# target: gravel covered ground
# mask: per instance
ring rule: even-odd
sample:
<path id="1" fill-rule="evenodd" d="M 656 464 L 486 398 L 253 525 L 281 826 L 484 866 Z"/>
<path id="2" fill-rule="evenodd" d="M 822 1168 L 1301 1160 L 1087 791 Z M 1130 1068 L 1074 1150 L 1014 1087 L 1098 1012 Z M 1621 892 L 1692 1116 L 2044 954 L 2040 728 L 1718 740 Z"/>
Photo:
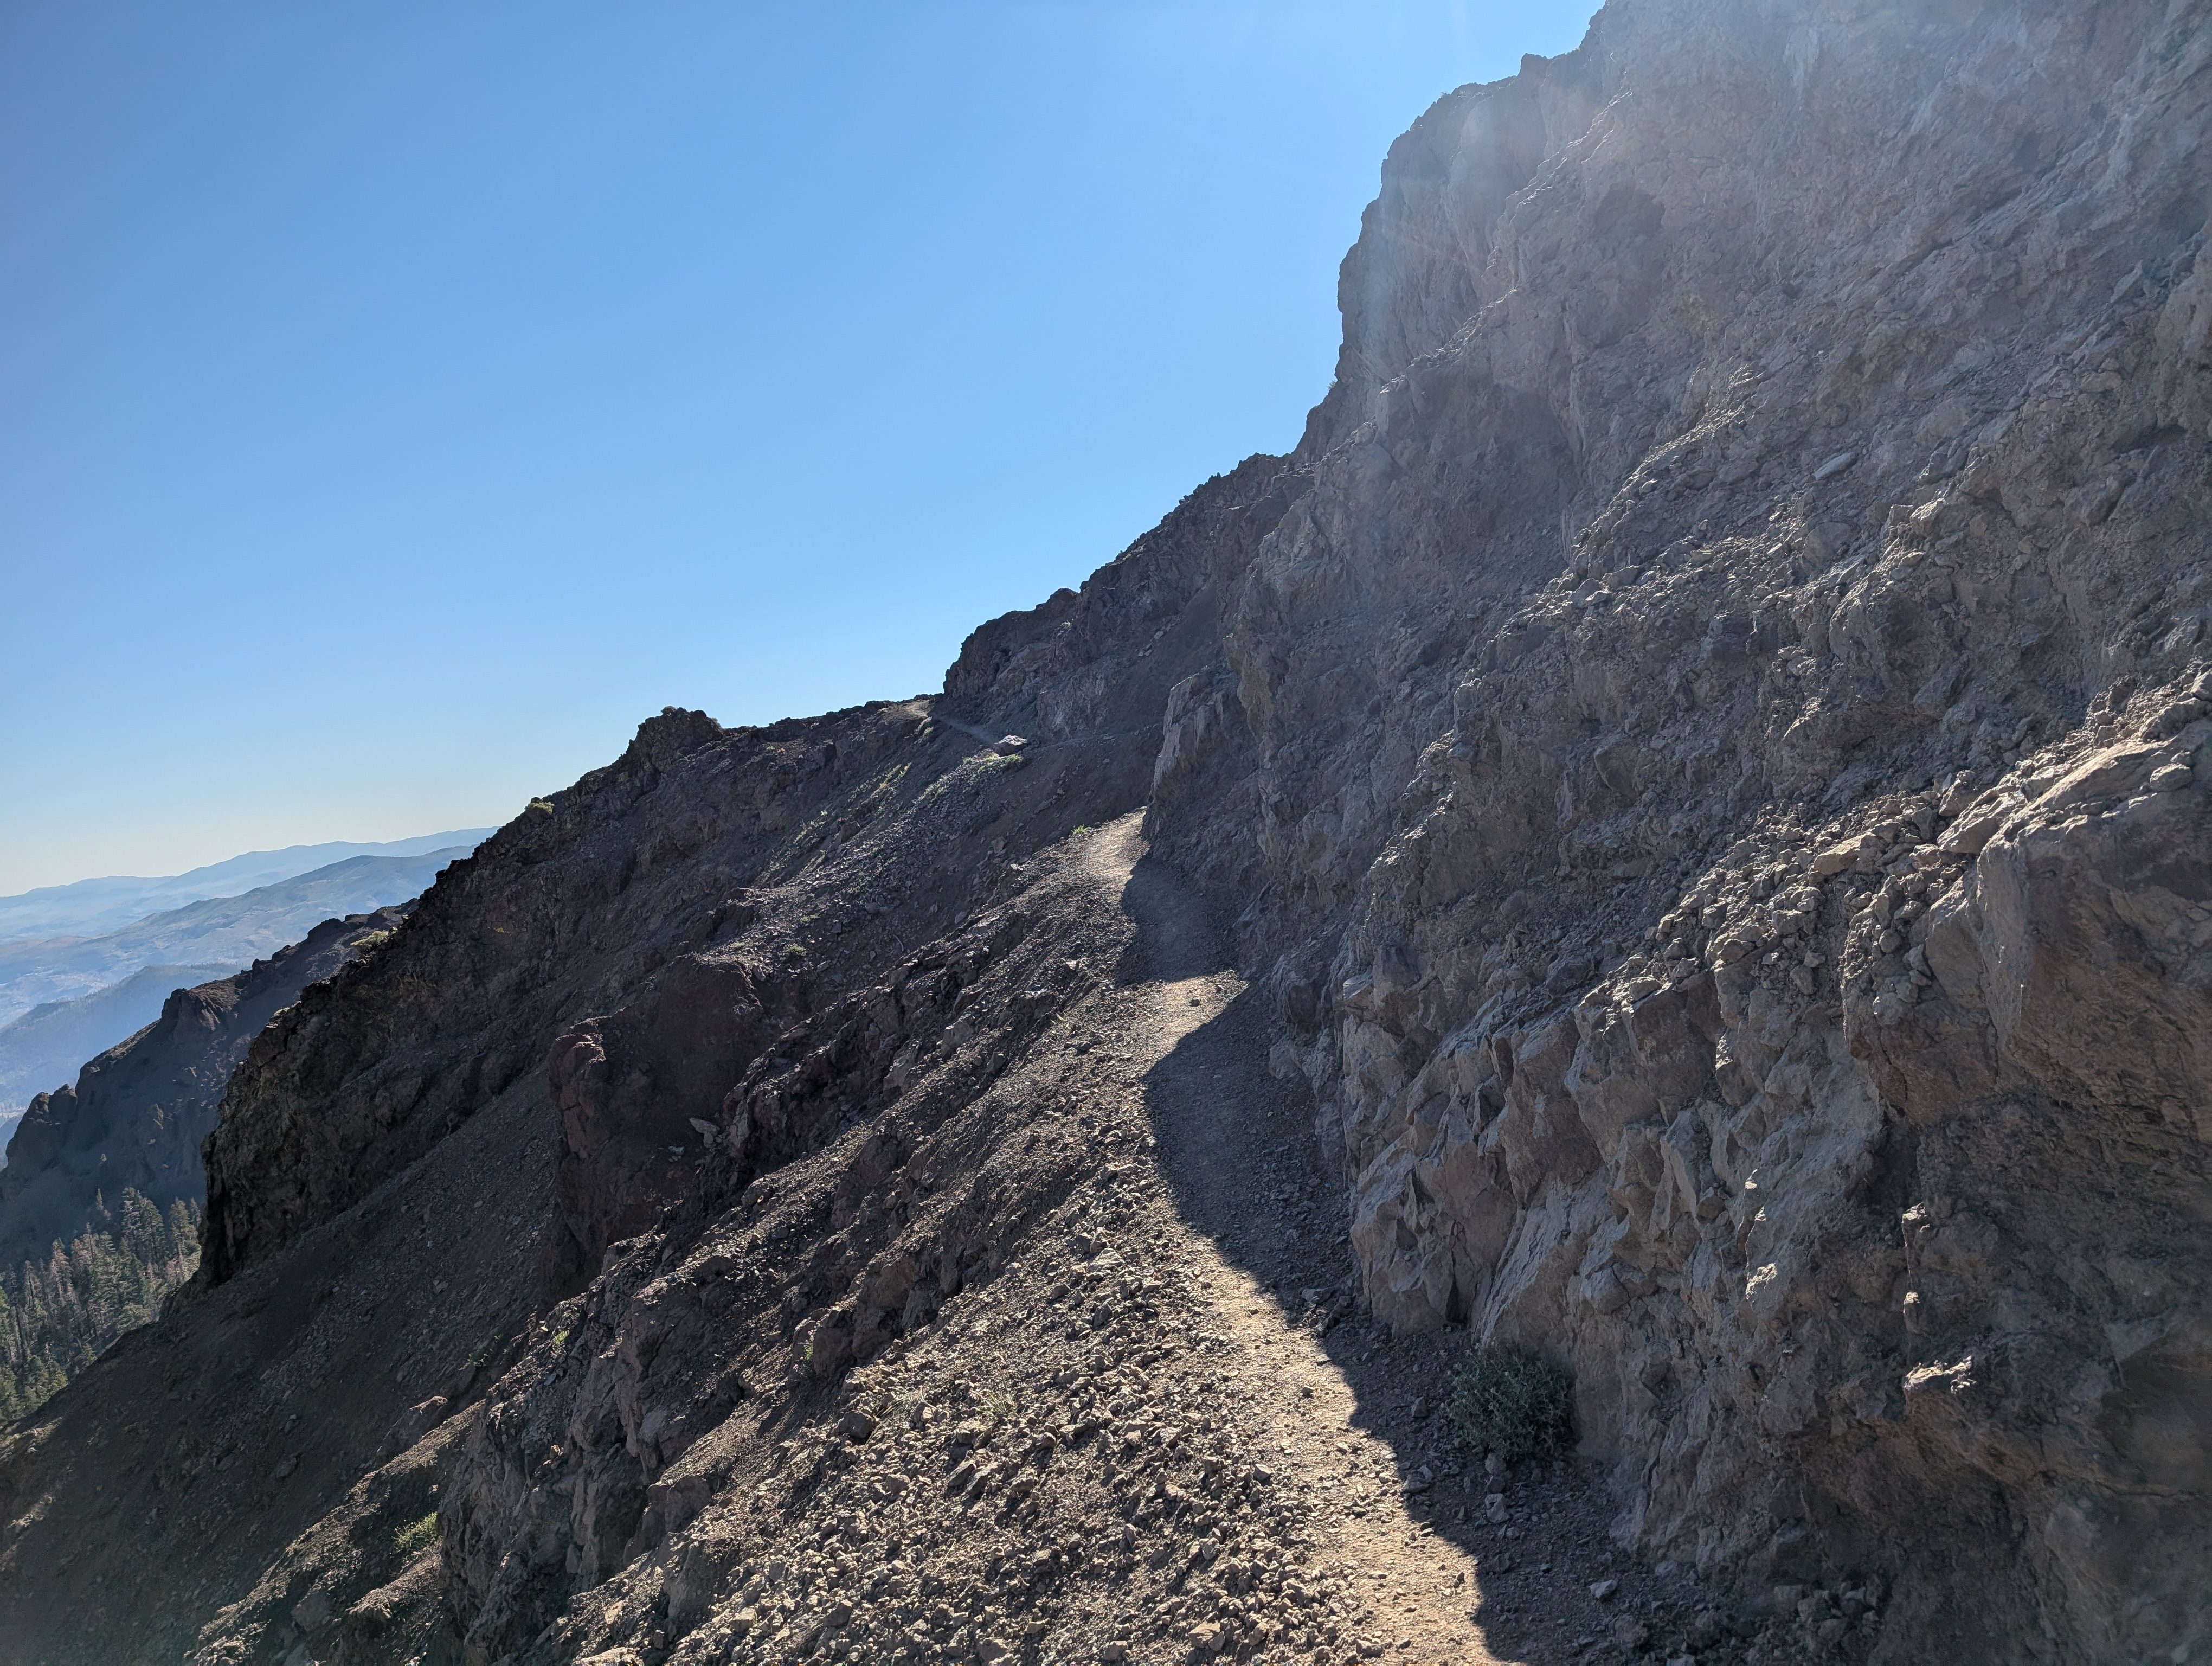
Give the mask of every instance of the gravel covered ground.
<path id="1" fill-rule="evenodd" d="M 539 1642 L 548 1656 L 620 1662 L 956 1661 L 1559 1662 L 1762 1658 L 1761 1629 L 1712 1600 L 1686 1570 L 1643 1567 L 1612 1546 L 1601 1474 L 1571 1461 L 1507 1466 L 1462 1447 L 1441 1408 L 1464 1342 L 1457 1332 L 1395 1340 L 1358 1315 L 1336 1184 L 1303 1091 L 1266 1071 L 1255 1004 L 1203 914 L 1169 876 L 1145 865 L 1134 818 L 1095 834 L 1079 856 L 1096 905 L 1122 910 L 1132 931 L 1112 984 L 1072 1009 L 991 1091 L 1009 1102 L 1003 1139 L 1030 1148 L 1070 1134 L 1099 1156 L 1092 1176 L 937 1315 L 847 1377 L 783 1438 L 748 1493 L 709 1510 L 665 1554 L 580 1597 Z"/>

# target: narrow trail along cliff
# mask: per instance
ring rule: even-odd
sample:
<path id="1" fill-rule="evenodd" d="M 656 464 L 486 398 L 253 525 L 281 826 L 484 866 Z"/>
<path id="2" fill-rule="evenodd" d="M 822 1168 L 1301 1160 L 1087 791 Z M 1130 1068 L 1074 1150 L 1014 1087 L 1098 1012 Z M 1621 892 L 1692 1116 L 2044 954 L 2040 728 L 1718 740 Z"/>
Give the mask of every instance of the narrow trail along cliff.
<path id="1" fill-rule="evenodd" d="M 1265 1034 L 1255 1023 L 1225 937 L 1208 921 L 1206 903 L 1164 870 L 1143 866 L 1137 818 L 1101 832 L 1085 854 L 1085 868 L 1117 897 L 1138 927 L 1132 954 L 1144 979 L 1124 991 L 1115 1028 L 1127 1037 L 1135 1089 L 1152 1129 L 1166 1201 L 1146 1225 L 1167 1260 L 1189 1268 L 1201 1312 L 1195 1324 L 1216 1348 L 1223 1402 L 1251 1420 L 1255 1447 L 1288 1484 L 1324 1501 L 1339 1493 L 1361 1499 L 1357 1512 L 1318 1511 L 1316 1559 L 1358 1570 L 1374 1614 L 1375 1640 L 1425 1661 L 1491 1661 L 1469 1619 L 1480 1593 L 1474 1558 L 1415 1519 L 1389 1449 L 1362 1438 L 1358 1394 L 1309 1325 L 1297 1321 L 1344 1265 L 1332 1234 L 1312 1235 L 1311 1213 L 1295 1204 L 1320 1192 L 1318 1164 L 1300 1184 L 1265 1183 L 1261 1152 L 1305 1152 L 1310 1106 L 1265 1073 Z M 1273 1174 L 1309 1166 L 1277 1162 Z M 1565 1590 L 1572 1574 L 1563 1568 L 1555 1584 Z M 1298 1216 L 1309 1222 L 1303 1254 Z"/>
<path id="2" fill-rule="evenodd" d="M 1343 351 L 1297 447 L 1212 478 L 1081 587 L 978 627 L 935 694 L 749 728 L 667 708 L 611 763 L 530 805 L 251 1041 L 205 1140 L 206 1247 L 192 1285 L 0 1442 L 0 1658 L 51 1666 L 743 1666 L 1525 1661 L 1538 1666 L 2188 1663 L 2212 1645 L 2212 0 L 1609 0 L 1576 51 L 1441 97 L 1392 148 L 1340 281 Z M 1456 1371 L 1534 1353 L 1571 1399 L 1571 1450 L 1518 1462 L 1462 1444 L 1442 1409 Z"/>
<path id="3" fill-rule="evenodd" d="M 1351 1575 L 1353 1612 L 1367 1617 L 1353 1644 L 1420 1663 L 1575 1659 L 1598 1644 L 1647 1644 L 1655 1618 L 1677 1633 L 1718 1629 L 1713 1596 L 1685 1576 L 1656 1588 L 1604 1540 L 1605 1505 L 1583 1475 L 1568 1468 L 1524 1471 L 1509 1495 L 1504 1465 L 1489 1470 L 1456 1448 L 1443 1414 L 1453 1353 L 1401 1342 L 1357 1316 L 1345 1278 L 1344 1238 L 1332 1208 L 1334 1155 L 1314 1146 L 1310 1096 L 1264 1068 L 1267 1037 L 1261 1010 L 1205 900 L 1160 865 L 1146 862 L 1134 817 L 1102 833 L 1085 853 L 1085 866 L 1136 924 L 1132 985 L 1121 996 L 1121 1033 L 1166 1196 L 1144 1225 L 1168 1259 L 1189 1269 L 1201 1308 L 1192 1323 L 1211 1346 L 1224 1402 L 1251 1420 L 1255 1448 L 1310 1505 L 1315 1564 Z"/>

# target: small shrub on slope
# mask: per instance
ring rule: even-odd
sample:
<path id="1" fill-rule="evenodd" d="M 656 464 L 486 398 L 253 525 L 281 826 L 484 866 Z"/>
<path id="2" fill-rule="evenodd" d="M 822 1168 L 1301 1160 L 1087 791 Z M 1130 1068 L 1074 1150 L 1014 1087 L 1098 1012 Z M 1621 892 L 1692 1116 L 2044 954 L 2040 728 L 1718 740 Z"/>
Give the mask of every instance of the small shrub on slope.
<path id="1" fill-rule="evenodd" d="M 436 1541 L 438 1535 L 436 1513 L 433 1512 L 402 1527 L 396 1535 L 395 1545 L 399 1556 L 410 1560 Z"/>
<path id="2" fill-rule="evenodd" d="M 1549 1455 L 1570 1445 L 1571 1386 L 1568 1376 L 1529 1350 L 1510 1344 L 1492 1344 L 1476 1348 L 1455 1377 L 1448 1414 L 1465 1444 L 1496 1452 L 1508 1462 Z"/>

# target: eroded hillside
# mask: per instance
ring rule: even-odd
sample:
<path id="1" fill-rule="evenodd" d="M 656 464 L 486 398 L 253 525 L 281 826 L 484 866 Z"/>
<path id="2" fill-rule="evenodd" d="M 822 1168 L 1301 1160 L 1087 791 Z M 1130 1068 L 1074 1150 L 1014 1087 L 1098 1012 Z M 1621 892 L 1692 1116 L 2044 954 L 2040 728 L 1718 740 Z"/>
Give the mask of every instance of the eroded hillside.
<path id="1" fill-rule="evenodd" d="M 254 1044 L 210 1139 L 207 1272 L 190 1303 L 118 1348 L 8 1446 L 0 1639 L 21 1658 L 536 1662 L 1468 1658 L 2184 1660 L 2207 1639 L 2212 829 L 2200 748 L 2212 731 L 2212 269 L 2203 265 L 2212 7 L 1615 0 L 1577 52 L 1440 100 L 1395 148 L 1343 278 L 1344 357 L 1297 451 L 1213 480 L 1083 588 L 979 629 L 935 698 L 746 731 L 665 712 L 617 763 L 537 804 L 440 881 L 392 940 L 305 998 Z M 1574 1371 L 1577 1461 L 1517 1469 L 1455 1448 L 1435 1414 L 1448 1364 L 1485 1340 L 1525 1341 Z"/>

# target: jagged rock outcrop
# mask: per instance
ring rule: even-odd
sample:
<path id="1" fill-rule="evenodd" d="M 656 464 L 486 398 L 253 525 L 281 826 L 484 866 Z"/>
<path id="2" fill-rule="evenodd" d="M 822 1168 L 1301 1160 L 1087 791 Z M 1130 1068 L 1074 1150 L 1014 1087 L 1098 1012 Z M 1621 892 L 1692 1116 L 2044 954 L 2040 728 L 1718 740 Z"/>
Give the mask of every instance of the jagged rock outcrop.
<path id="1" fill-rule="evenodd" d="M 600 1263 L 619 1240 L 774 1195 L 791 1223 L 775 1234 L 778 1268 L 742 1280 L 769 1383 L 809 1395 L 934 1311 L 1005 1231 L 1004 1201 L 968 1180 L 987 1150 L 972 1128 L 930 1164 L 925 1255 L 872 1268 L 863 1240 L 888 1231 L 882 1185 L 929 1131 L 985 1090 L 1060 1004 L 1091 982 L 1077 936 L 1016 904 L 1030 853 L 1140 802 L 1157 731 L 1011 756 L 980 750 L 916 701 L 755 730 L 724 731 L 698 713 L 664 712 L 617 763 L 536 805 L 432 887 L 388 942 L 307 993 L 259 1037 L 234 1078 L 207 1154 L 210 1205 L 200 1280 L 187 1302 L 98 1362 L 0 1457 L 0 1645 L 33 1658 L 115 1659 L 117 1650 L 204 1640 L 210 1659 L 292 1648 L 309 1590 L 336 1593 L 313 1635 L 366 1660 L 416 1646 L 459 1604 L 468 1629 L 487 1639 L 623 1566 L 650 1479 L 629 1439 L 563 1445 L 584 1489 L 550 1570 L 501 1538 L 479 1585 L 429 1578 L 364 1531 L 416 1491 L 404 1431 L 449 1442 L 528 1344 L 532 1357 L 498 1405 L 601 1331 L 520 1320 L 568 1292 L 619 1326 L 640 1280 L 635 1247 L 617 1274 Z M 661 1357 L 653 1396 L 684 1412 L 669 1454 L 757 1389 L 718 1348 Z M 192 1382 L 179 1359 L 209 1359 L 215 1379 L 249 1378 L 251 1392 L 193 1396 L 106 1449 L 82 1444 L 147 1381 Z M 100 1572 L 107 1499 L 128 1494 L 143 1541 L 124 1595 Z M 186 1565 L 222 1603 L 170 1607 L 143 1571 Z M 281 1476 L 231 1466 L 264 1448 L 293 1448 L 301 1462 Z M 830 1167 L 824 1194 L 777 1180 L 802 1155 Z M 568 1487 L 530 1503 L 523 1520 L 570 1520 Z M 821 1151 L 867 1127 L 850 1173 Z M 627 1380 L 599 1372 L 595 1396 Z"/>
<path id="2" fill-rule="evenodd" d="M 83 1066 L 74 1085 L 34 1097 L 9 1140 L 0 1178 L 0 1266 L 44 1257 L 52 1243 L 72 1239 L 93 1219 L 96 1195 L 116 1201 L 129 1186 L 163 1207 L 179 1199 L 202 1200 L 205 1177 L 198 1157 L 228 1078 L 256 1035 L 307 985 L 320 981 L 399 926 L 406 909 L 388 908 L 322 922 L 298 942 L 228 977 L 171 992 L 154 1023 Z"/>
<path id="3" fill-rule="evenodd" d="M 1579 52 L 1441 101 L 1395 149 L 1344 280 L 1346 354 L 1286 478 L 1307 486 L 1229 587 L 1222 667 L 1176 690 L 1152 819 L 1167 848 L 1247 849 L 1246 802 L 1261 815 L 1246 924 L 1286 1029 L 1278 1062 L 1308 1076 L 1341 1128 L 1366 1294 L 1393 1322 L 1525 1338 L 1575 1363 L 1584 1442 L 1622 1461 L 1628 1533 L 1654 1553 L 1806 1588 L 1914 1546 L 1893 1608 L 1897 1635 L 1934 1635 L 1964 1600 L 1980 1625 L 2104 1657 L 2171 1647 L 2186 1630 L 2209 1530 L 2194 1413 L 2205 1396 L 2202 1144 L 2206 808 L 2194 784 L 2212 554 L 2203 543 L 2207 15 L 2200 7 L 1608 6 Z M 1199 752 L 1241 763 L 1240 792 L 1179 790 Z"/>
<path id="4" fill-rule="evenodd" d="M 537 1319 L 467 1354 L 461 1329 L 418 1305 L 398 1376 L 358 1384 L 345 1426 L 443 1442 L 435 1566 L 311 1554 L 328 1498 L 278 1501 L 209 1557 L 226 1595 L 198 1645 L 204 1661 L 330 1645 L 362 1661 L 445 1613 L 470 1660 L 766 1659 L 838 1634 L 1011 1654 L 1007 1590 L 1057 1624 L 1068 1545 L 1023 1545 L 1054 1453 L 1079 1444 L 1092 1373 L 1134 1387 L 1152 1350 L 1041 1368 L 1024 1384 L 1070 1414 L 1002 1458 L 859 1481 L 859 1448 L 891 1413 L 926 1429 L 928 1407 L 841 1385 L 989 1323 L 939 1320 L 993 1270 L 1042 1268 L 1030 1309 L 1058 1316 L 1116 1230 L 1150 1146 L 1107 1148 L 1070 1014 L 1145 956 L 1080 854 L 1089 829 L 1142 806 L 1152 854 L 1231 915 L 1282 1097 L 1317 1106 L 1364 1303 L 1393 1328 L 1527 1343 L 1574 1370 L 1579 1450 L 1607 1467 L 1621 1545 L 1735 1596 L 1670 1633 L 1708 1658 L 2181 1658 L 2206 1642 L 2208 1324 L 2212 713 L 2212 289 L 2200 256 L 2211 198 L 2212 6 L 1614 0 L 1578 52 L 1440 100 L 1396 146 L 1344 276 L 1345 354 L 1297 452 L 1217 477 L 1091 582 L 971 637 L 939 698 L 744 731 L 667 711 L 617 763 L 532 808 L 444 878 L 388 945 L 307 997 L 254 1045 L 211 1139 L 205 1288 L 176 1340 L 247 1322 L 295 1268 L 430 1241 L 496 1132 L 534 1155 L 498 1182 L 509 1232 L 441 1248 L 486 1316 L 526 1299 L 514 1234 L 531 1217 Z M 1126 1518 L 1109 1579 L 1182 1562 L 1142 1603 L 1211 1604 L 1180 1638 L 1203 1653 L 1346 1643 L 1252 1611 L 1251 1564 L 1209 1584 L 1177 1522 L 1259 1535 L 1265 1484 L 1220 1460 L 1193 1476 L 1083 1470 Z M 93 1437 L 135 1402 L 119 1369 L 90 1372 L 0 1475 L 69 1544 L 97 1538 Z M 0 1543 L 0 1581 L 46 1574 L 53 1612 L 88 1596 L 21 1533 Z M 903 1511 L 916 1546 L 859 1585 L 858 1553 Z M 973 1501 L 998 1487 L 990 1562 L 960 1563 Z M 960 1568 L 966 1618 L 916 1608 Z M 1325 1332 L 1339 1306 L 1321 1286 L 1299 1292 Z M 1197 972 L 1150 970 L 1197 1006 Z"/>
<path id="5" fill-rule="evenodd" d="M 374 959 L 313 990 L 258 1041 L 232 1082 L 221 1123 L 210 1142 L 206 1281 L 218 1284 L 357 1203 L 483 1107 L 513 1090 L 546 1098 L 560 1122 L 559 1221 L 544 1246 L 549 1290 L 564 1292 L 594 1272 L 604 1247 L 692 1189 L 702 1136 L 693 1122 L 741 1122 L 723 1146 L 745 1162 L 776 1162 L 896 1063 L 887 1048 L 901 1031 L 866 980 L 901 933 L 927 938 L 992 881 L 990 873 L 936 872 L 933 857 L 972 836 L 977 796 L 1002 771 L 987 767 L 957 797 L 932 801 L 933 837 L 872 866 L 861 886 L 803 921 L 760 907 L 754 886 L 800 885 L 923 787 L 915 763 L 944 750 L 923 702 L 881 703 L 825 718 L 726 732 L 702 714 L 671 709 L 644 725 L 623 758 L 529 809 L 423 895 L 414 922 Z M 1141 733 L 1060 758 L 1045 813 L 1059 824 L 1132 800 L 1151 739 Z M 871 952 L 824 984 L 822 943 L 850 934 Z"/>
<path id="6" fill-rule="evenodd" d="M 133 1036 L 159 1016 L 163 1002 L 173 991 L 226 976 L 237 968 L 218 963 L 196 966 L 156 965 L 144 967 L 121 982 L 85 997 L 39 1006 L 0 1026 L 0 1119 L 10 1130 L 34 1095 L 72 1080 L 82 1063 Z"/>

